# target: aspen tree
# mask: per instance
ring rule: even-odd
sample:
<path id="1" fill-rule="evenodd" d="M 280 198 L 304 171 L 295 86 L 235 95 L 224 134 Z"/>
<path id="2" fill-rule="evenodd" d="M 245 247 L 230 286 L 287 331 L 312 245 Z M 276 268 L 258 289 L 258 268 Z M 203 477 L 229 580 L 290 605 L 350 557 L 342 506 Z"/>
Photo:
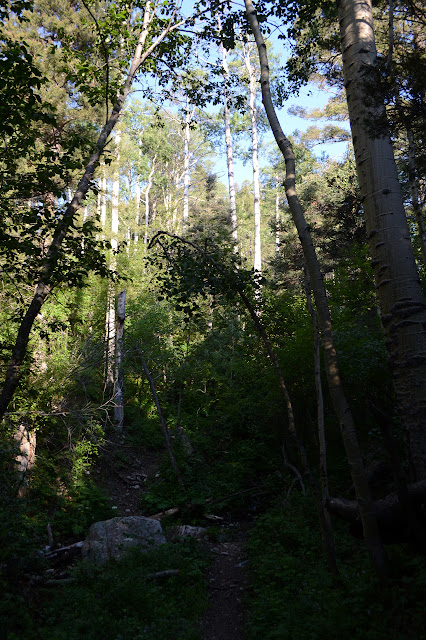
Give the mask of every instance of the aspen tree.
<path id="1" fill-rule="evenodd" d="M 224 108 L 225 141 L 226 147 L 228 180 L 230 204 L 230 210 L 232 230 L 232 234 L 234 245 L 234 252 L 238 254 L 238 224 L 236 206 L 236 202 L 234 176 L 234 168 L 233 157 L 232 140 L 230 122 L 230 115 L 228 93 L 229 73 L 229 69 L 227 61 L 227 52 L 222 43 L 221 47 L 222 51 L 222 64 L 225 76 L 224 91 L 223 96 Z"/>
<path id="2" fill-rule="evenodd" d="M 257 73 L 251 62 L 251 58 L 253 47 L 252 43 L 242 43 L 242 46 L 244 63 L 247 70 L 249 81 L 249 111 L 251 123 L 252 149 L 253 185 L 254 189 L 254 271 L 256 276 L 261 276 L 262 268 L 261 245 L 260 224 L 261 226 L 260 193 L 259 162 L 258 151 L 259 145 L 258 141 L 257 120 L 258 110 L 256 106 L 257 78 Z"/>
<path id="3" fill-rule="evenodd" d="M 341 0 L 339 7 L 339 19 L 345 84 L 359 183 L 361 192 L 369 245 L 386 342 L 401 419 L 404 425 L 413 476 L 417 480 L 426 480 L 426 308 L 415 261 L 390 136 L 383 128 L 385 117 L 384 104 L 374 93 L 377 57 L 371 4 L 369 0 Z"/>

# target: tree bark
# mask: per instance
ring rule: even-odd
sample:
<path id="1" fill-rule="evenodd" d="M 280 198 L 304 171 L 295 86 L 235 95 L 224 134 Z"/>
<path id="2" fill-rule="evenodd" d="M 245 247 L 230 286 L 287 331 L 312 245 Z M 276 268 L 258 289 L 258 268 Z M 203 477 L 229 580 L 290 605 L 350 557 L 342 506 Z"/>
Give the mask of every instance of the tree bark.
<path id="1" fill-rule="evenodd" d="M 136 208 L 135 223 L 135 228 L 134 239 L 135 245 L 138 241 L 139 237 L 140 215 L 141 192 L 141 188 L 140 179 L 138 172 L 136 172 L 135 195 L 135 204 Z M 139 136 L 139 161 L 142 154 L 141 143 L 141 139 Z"/>
<path id="2" fill-rule="evenodd" d="M 101 185 L 101 189 L 100 193 L 101 197 L 100 216 L 100 220 L 101 226 L 104 231 L 106 223 L 106 207 L 107 185 L 105 164 L 102 160 L 100 164 L 102 169 Z"/>
<path id="3" fill-rule="evenodd" d="M 115 364 L 117 355 L 116 350 L 116 298 L 114 282 L 108 282 L 107 303 L 106 326 L 106 349 L 105 353 L 106 361 L 106 379 L 105 381 L 108 392 L 115 398 Z M 120 158 L 121 130 L 118 128 L 116 132 L 115 143 L 116 156 L 113 176 L 111 212 L 111 245 L 112 253 L 109 267 L 111 272 L 115 274 L 116 270 L 116 258 L 115 251 L 117 251 L 118 245 L 117 235 L 119 230 L 119 216 L 118 212 L 119 206 L 120 176 Z"/>
<path id="4" fill-rule="evenodd" d="M 295 185 L 295 159 L 291 144 L 283 133 L 272 102 L 269 81 L 269 67 L 266 47 L 251 0 L 245 0 L 246 12 L 258 49 L 261 68 L 261 85 L 263 102 L 272 131 L 285 160 L 286 170 L 285 189 L 290 211 L 300 239 L 317 310 L 329 389 L 335 411 L 339 421 L 346 453 L 350 466 L 352 478 L 355 488 L 363 526 L 364 537 L 372 562 L 381 578 L 385 579 L 387 575 L 386 560 L 378 529 L 367 478 L 351 412 L 341 382 L 329 308 L 322 276 L 308 225 L 298 198 Z"/>
<path id="5" fill-rule="evenodd" d="M 280 198 L 280 182 L 278 179 L 276 185 L 275 208 L 275 222 L 276 226 L 275 235 L 275 244 L 276 252 L 278 255 L 280 248 L 280 212 L 279 208 Z"/>
<path id="6" fill-rule="evenodd" d="M 413 253 L 390 137 L 383 129 L 385 121 L 384 103 L 375 96 L 376 70 L 376 51 L 372 11 L 370 0 L 340 0 L 339 17 L 345 86 L 359 181 L 361 191 L 371 256 L 386 342 L 401 419 L 403 421 L 413 477 L 418 480 L 426 480 L 426 308 Z"/>
<path id="7" fill-rule="evenodd" d="M 116 153 L 112 189 L 112 195 L 111 212 L 112 210 L 111 224 L 112 240 L 113 248 L 117 249 L 117 241 L 115 236 L 118 234 L 119 226 L 119 213 L 118 215 L 119 203 L 120 177 L 120 150 L 122 133 L 120 128 L 117 128 L 115 136 L 115 147 Z"/>
<path id="8" fill-rule="evenodd" d="M 121 431 L 124 425 L 124 376 L 123 367 L 125 347 L 124 342 L 125 302 L 126 304 L 126 291 L 125 289 L 117 295 L 117 313 L 116 328 L 115 367 L 114 400 L 114 418 L 116 426 Z"/>
<path id="9" fill-rule="evenodd" d="M 156 156 L 155 155 L 152 161 L 152 167 L 148 179 L 147 185 L 144 192 L 145 200 L 145 225 L 144 244 L 148 244 L 149 217 L 150 210 L 149 203 L 149 193 L 152 186 L 153 178 L 155 167 Z"/>
<path id="10" fill-rule="evenodd" d="M 190 124 L 194 113 L 195 107 L 193 109 L 191 114 L 190 108 L 189 99 L 187 96 L 186 103 L 185 130 L 184 131 L 184 183 L 183 206 L 183 231 L 188 223 L 189 209 L 189 197 L 190 175 L 190 158 L 189 145 L 191 132 L 190 128 Z"/>
<path id="11" fill-rule="evenodd" d="M 230 210 L 232 234 L 234 245 L 234 252 L 238 254 L 238 223 L 236 205 L 236 199 L 234 177 L 233 155 L 232 140 L 230 124 L 230 115 L 228 95 L 229 69 L 227 62 L 227 52 L 222 44 L 222 63 L 225 75 L 224 92 L 224 113 L 225 139 L 227 159 L 227 165 L 230 205 Z"/>
<path id="12" fill-rule="evenodd" d="M 14 435 L 14 439 L 16 444 L 19 449 L 19 454 L 15 457 L 16 465 L 16 470 L 18 474 L 18 497 L 23 497 L 28 489 L 30 482 L 30 478 L 31 472 L 34 466 L 36 454 L 36 430 L 30 430 L 27 425 L 21 423 Z"/>
<path id="13" fill-rule="evenodd" d="M 262 267 L 260 226 L 261 222 L 260 199 L 260 188 L 259 167 L 258 152 L 257 117 L 256 100 L 257 80 L 256 73 L 252 66 L 250 57 L 251 53 L 251 47 L 243 44 L 243 48 L 244 60 L 249 78 L 249 110 L 251 122 L 252 146 L 252 160 L 253 176 L 254 198 L 254 271 L 257 276 L 261 276 Z"/>

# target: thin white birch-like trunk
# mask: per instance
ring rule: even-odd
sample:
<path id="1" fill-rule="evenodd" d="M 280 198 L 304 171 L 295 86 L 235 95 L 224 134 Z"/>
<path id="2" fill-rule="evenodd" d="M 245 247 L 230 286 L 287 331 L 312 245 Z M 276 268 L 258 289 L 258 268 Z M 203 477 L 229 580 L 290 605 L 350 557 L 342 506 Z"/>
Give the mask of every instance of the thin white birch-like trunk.
<path id="1" fill-rule="evenodd" d="M 139 176 L 137 172 L 136 173 L 135 196 L 136 213 L 135 218 L 135 228 L 134 239 L 135 245 L 138 241 L 139 237 L 140 215 L 141 192 L 141 188 Z M 141 144 L 141 140 L 139 138 L 139 161 L 142 154 Z"/>
<path id="2" fill-rule="evenodd" d="M 230 114 L 228 96 L 229 70 L 227 62 L 227 52 L 222 44 L 222 63 L 225 76 L 224 91 L 224 114 L 225 136 L 226 149 L 229 192 L 230 204 L 230 211 L 232 234 L 234 245 L 234 252 L 238 254 L 238 223 L 236 205 L 236 199 L 234 178 L 233 155 L 232 140 L 230 124 Z"/>
<path id="3" fill-rule="evenodd" d="M 86 205 L 83 210 L 83 225 L 89 216 L 89 209 L 88 205 Z M 85 248 L 85 237 L 83 233 L 81 241 L 82 251 L 83 255 L 84 254 Z"/>
<path id="4" fill-rule="evenodd" d="M 101 204 L 102 198 L 101 189 L 99 189 L 97 194 L 97 198 L 96 213 L 97 220 L 100 220 L 101 216 Z M 99 237 L 97 234 L 97 238 Z"/>
<path id="5" fill-rule="evenodd" d="M 119 217 L 118 213 L 119 207 L 120 173 L 120 157 L 121 133 L 121 129 L 117 127 L 115 141 L 116 154 L 115 165 L 112 188 L 112 206 L 111 229 L 114 238 L 118 234 L 119 226 Z"/>
<path id="6" fill-rule="evenodd" d="M 115 352 L 116 330 L 116 321 L 115 310 L 116 306 L 115 301 L 115 289 L 114 284 L 110 282 L 108 285 L 107 298 L 107 307 L 105 327 L 105 379 L 105 385 L 107 392 L 111 394 L 114 387 L 114 370 Z"/>
<path id="7" fill-rule="evenodd" d="M 101 181 L 101 189 L 100 193 L 101 197 L 100 220 L 101 226 L 104 231 L 106 222 L 106 213 L 107 205 L 106 207 L 107 191 L 107 183 L 105 165 L 104 161 L 101 161 L 100 165 L 102 174 Z"/>
<path id="8" fill-rule="evenodd" d="M 172 226 L 174 231 L 176 231 L 178 223 L 178 218 L 177 201 L 175 197 L 175 201 L 173 206 L 172 217 Z M 176 173 L 174 179 L 175 189 L 175 193 L 177 194 L 178 193 L 179 185 L 179 177 Z M 169 204 L 169 208 L 171 208 L 172 204 L 172 193 L 169 192 L 168 197 Z"/>
<path id="9" fill-rule="evenodd" d="M 124 342 L 125 309 L 126 297 L 126 291 L 125 289 L 118 294 L 117 299 L 116 324 L 115 347 L 115 370 L 114 393 L 114 419 L 116 427 L 121 431 L 124 425 L 124 375 L 123 366 L 125 349 Z"/>
<path id="10" fill-rule="evenodd" d="M 276 185 L 275 206 L 275 222 L 276 226 L 275 237 L 275 243 L 276 253 L 279 253 L 280 247 L 280 213 L 279 209 L 280 197 L 280 183 L 277 179 Z"/>
<path id="11" fill-rule="evenodd" d="M 306 266 L 313 293 L 319 321 L 328 385 L 334 408 L 339 420 L 343 440 L 350 467 L 363 527 L 364 538 L 373 564 L 382 580 L 387 577 L 386 557 L 380 538 L 376 516 L 353 418 L 341 381 L 329 307 L 323 279 L 307 222 L 297 194 L 295 181 L 296 173 L 294 153 L 291 144 L 282 131 L 272 100 L 269 81 L 269 68 L 266 45 L 263 39 L 252 0 L 245 0 L 247 16 L 258 47 L 261 70 L 260 82 L 263 102 L 270 125 L 278 146 L 284 156 L 286 169 L 285 189 L 290 211 L 301 242 Z"/>
<path id="12" fill-rule="evenodd" d="M 110 281 L 108 284 L 107 305 L 106 326 L 106 387 L 112 394 L 114 389 L 115 379 L 116 339 L 116 311 L 115 288 L 114 283 Z M 115 141 L 116 154 L 112 188 L 111 234 L 112 232 L 111 245 L 112 252 L 110 263 L 110 270 L 116 272 L 116 258 L 115 253 L 118 247 L 117 235 L 119 230 L 119 217 L 118 213 L 119 207 L 120 150 L 121 138 L 121 131 L 119 127 L 116 132 Z"/>
<path id="13" fill-rule="evenodd" d="M 145 189 L 144 195 L 145 199 L 145 225 L 144 244 L 148 244 L 149 220 L 150 209 L 149 200 L 149 196 L 150 190 L 152 186 L 153 181 L 153 177 L 155 170 L 155 166 L 156 156 L 154 156 L 150 173 L 148 177 L 147 185 Z"/>
<path id="14" fill-rule="evenodd" d="M 257 115 L 256 102 L 257 78 L 255 70 L 252 65 L 250 57 L 252 49 L 250 43 L 243 44 L 243 50 L 244 60 L 249 78 L 249 110 L 251 122 L 252 148 L 253 188 L 254 186 L 254 271 L 256 276 L 261 276 L 262 267 L 261 252 L 261 241 L 260 226 L 261 222 L 260 199 L 260 183 L 259 172 L 258 145 L 257 124 L 256 119 Z"/>
<path id="15" fill-rule="evenodd" d="M 371 0 L 341 0 L 339 7 L 339 18 L 343 67 L 348 108 L 371 257 L 386 342 L 400 414 L 404 427 L 412 474 L 415 480 L 426 480 L 426 308 L 415 261 L 390 137 L 383 127 L 386 118 L 384 105 L 375 91 L 377 55 L 375 41 Z"/>
<path id="16" fill-rule="evenodd" d="M 136 208 L 135 225 L 134 242 L 137 243 L 139 238 L 140 213 L 141 193 L 141 188 L 139 180 L 139 175 L 136 179 L 135 202 Z"/>
<path id="17" fill-rule="evenodd" d="M 190 125 L 193 113 L 195 108 L 190 112 L 189 98 L 187 96 L 186 101 L 185 130 L 184 131 L 184 183 L 183 206 L 183 230 L 186 227 L 189 214 L 189 197 L 190 175 L 190 158 L 189 147 L 191 131 L 190 130 Z"/>

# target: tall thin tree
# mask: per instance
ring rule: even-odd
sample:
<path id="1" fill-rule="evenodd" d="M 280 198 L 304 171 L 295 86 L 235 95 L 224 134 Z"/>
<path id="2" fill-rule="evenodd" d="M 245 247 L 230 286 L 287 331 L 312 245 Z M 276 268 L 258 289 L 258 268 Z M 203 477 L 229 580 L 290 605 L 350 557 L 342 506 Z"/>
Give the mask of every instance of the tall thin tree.
<path id="1" fill-rule="evenodd" d="M 302 247 L 306 266 L 316 305 L 326 368 L 328 385 L 335 411 L 340 423 L 343 440 L 357 497 L 363 528 L 364 538 L 372 561 L 379 575 L 384 579 L 387 575 L 386 558 L 380 537 L 366 473 L 353 419 L 341 381 L 329 307 L 323 280 L 309 228 L 304 213 L 297 195 L 295 179 L 296 175 L 295 158 L 291 144 L 282 131 L 272 100 L 269 79 L 269 68 L 267 50 L 252 1 L 245 0 L 246 13 L 258 48 L 261 70 L 260 80 L 263 102 L 268 119 L 277 144 L 284 157 L 286 169 L 285 189 L 290 211 L 297 230 Z"/>

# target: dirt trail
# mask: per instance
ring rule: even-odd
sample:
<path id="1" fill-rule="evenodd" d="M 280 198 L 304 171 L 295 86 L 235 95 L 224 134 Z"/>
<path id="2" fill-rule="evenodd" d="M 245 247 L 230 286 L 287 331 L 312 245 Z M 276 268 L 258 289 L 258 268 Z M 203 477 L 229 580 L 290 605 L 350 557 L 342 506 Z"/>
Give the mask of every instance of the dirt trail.
<path id="1" fill-rule="evenodd" d="M 209 607 L 201 622 L 201 629 L 203 640 L 243 640 L 243 631 L 245 623 L 244 597 L 248 586 L 248 561 L 244 550 L 247 537 L 247 532 L 239 532 L 234 541 L 215 544 L 210 544 L 210 549 L 213 554 L 213 561 L 207 577 L 209 594 Z"/>
<path id="2" fill-rule="evenodd" d="M 248 560 L 244 549 L 248 538 L 247 525 L 236 524 L 228 529 L 231 540 L 223 542 L 214 542 L 206 540 L 201 543 L 207 551 L 212 554 L 212 563 L 206 576 L 209 595 L 209 606 L 200 623 L 200 629 L 203 640 L 243 640 L 243 631 L 245 622 L 244 598 L 249 582 Z M 97 482 L 110 497 L 116 509 L 116 514 L 120 516 L 135 515 L 142 515 L 140 508 L 140 496 L 147 478 L 155 475 L 158 471 L 158 458 L 155 452 L 141 450 L 137 448 L 127 447 L 121 441 L 104 448 L 104 454 L 95 471 Z M 117 464 L 117 444 L 125 456 L 125 464 Z"/>
<path id="3" fill-rule="evenodd" d="M 95 479 L 110 498 L 116 510 L 116 515 L 120 516 L 137 515 L 142 515 L 140 508 L 140 497 L 147 479 L 155 475 L 158 471 L 158 456 L 156 452 L 149 450 L 142 450 L 137 447 L 127 446 L 119 441 L 110 443 L 105 448 L 95 470 Z M 117 450 L 122 455 L 117 459 Z"/>

